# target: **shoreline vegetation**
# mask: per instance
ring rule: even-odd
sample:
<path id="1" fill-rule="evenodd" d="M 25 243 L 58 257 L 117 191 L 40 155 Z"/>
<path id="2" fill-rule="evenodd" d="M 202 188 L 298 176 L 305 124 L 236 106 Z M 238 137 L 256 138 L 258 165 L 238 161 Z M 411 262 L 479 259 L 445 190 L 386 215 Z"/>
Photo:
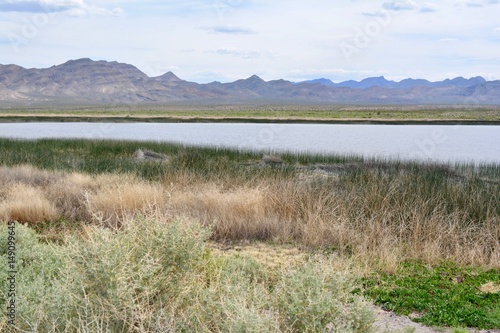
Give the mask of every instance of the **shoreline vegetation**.
<path id="1" fill-rule="evenodd" d="M 166 143 L 94 140 L 24 140 L 0 139 L 0 245 L 3 252 L 8 221 L 16 220 L 18 273 L 18 331 L 49 332 L 160 332 L 375 332 L 372 302 L 430 326 L 453 327 L 449 332 L 466 332 L 465 328 L 500 329 L 500 165 L 430 164 L 345 156 L 298 154 L 268 155 L 264 152 L 194 147 Z M 0 269 L 0 304 L 6 301 L 4 272 Z M 0 317 L 0 330 L 7 329 L 4 313 Z"/>
<path id="2" fill-rule="evenodd" d="M 293 123 L 323 123 L 327 124 L 348 123 L 397 124 L 431 124 L 500 125 L 500 107 L 467 105 L 461 106 L 345 106 L 295 106 L 273 105 L 252 106 L 248 105 L 194 106 L 181 106 L 145 107 L 112 107 L 100 108 L 96 107 L 54 108 L 37 109 L 33 108 L 0 109 L 0 122 L 35 122 L 50 121 L 98 122 L 102 121 L 113 122 L 268 122 Z"/>

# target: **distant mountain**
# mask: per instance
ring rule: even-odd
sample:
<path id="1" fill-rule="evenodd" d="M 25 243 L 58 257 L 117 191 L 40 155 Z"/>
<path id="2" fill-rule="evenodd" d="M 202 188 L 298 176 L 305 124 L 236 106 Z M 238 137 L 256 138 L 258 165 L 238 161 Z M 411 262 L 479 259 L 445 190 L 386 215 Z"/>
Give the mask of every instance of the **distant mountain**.
<path id="1" fill-rule="evenodd" d="M 391 81 L 383 77 L 373 77 L 358 81 L 347 81 L 336 83 L 326 78 L 297 83 L 284 80 L 266 81 L 255 75 L 248 78 L 226 83 L 214 82 L 206 84 L 200 84 L 183 80 L 170 71 L 158 77 L 150 77 L 132 65 L 117 62 L 95 61 L 88 59 L 69 60 L 63 64 L 42 69 L 28 69 L 15 65 L 0 65 L 0 107 L 23 106 L 84 105 L 107 105 L 168 104 L 184 103 L 191 104 L 215 103 L 230 104 L 244 103 L 333 104 L 500 104 L 500 81 L 487 81 L 481 77 L 467 79 L 460 77 L 437 82 L 432 82 L 421 79 L 406 79 L 399 82 Z"/>
<path id="2" fill-rule="evenodd" d="M 372 77 L 364 79 L 358 82 L 353 80 L 345 81 L 339 83 L 335 83 L 330 80 L 325 78 L 303 81 L 300 83 L 319 84 L 334 87 L 347 87 L 355 89 L 364 89 L 372 87 L 380 87 L 400 89 L 407 89 L 417 87 L 441 87 L 445 86 L 466 87 L 478 85 L 488 82 L 485 79 L 479 76 L 468 79 L 462 77 L 458 77 L 451 80 L 447 79 L 443 81 L 432 82 L 422 79 L 413 79 L 409 78 L 398 82 L 386 80 L 384 76 Z"/>
<path id="3" fill-rule="evenodd" d="M 336 84 L 332 81 L 329 79 L 323 78 L 319 78 L 321 79 L 315 79 L 301 82 L 301 83 L 305 83 L 318 84 L 329 86 L 336 86 Z M 351 81 L 354 82 L 356 81 Z"/>
<path id="4" fill-rule="evenodd" d="M 176 76 L 173 72 L 170 71 L 161 76 L 153 78 L 156 79 L 156 80 L 161 82 L 178 83 L 184 81 L 182 80 Z"/>

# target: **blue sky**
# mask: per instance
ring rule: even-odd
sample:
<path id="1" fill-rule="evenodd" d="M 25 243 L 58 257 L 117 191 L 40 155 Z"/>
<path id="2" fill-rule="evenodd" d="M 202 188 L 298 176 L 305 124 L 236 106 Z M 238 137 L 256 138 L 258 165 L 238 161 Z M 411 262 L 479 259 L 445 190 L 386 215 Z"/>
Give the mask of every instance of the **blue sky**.
<path id="1" fill-rule="evenodd" d="M 500 0 L 383 0 L 312 0 L 306 1 L 286 0 L 197 0 L 175 1 L 128 0 L 0 0 L 0 64 L 14 63 L 26 67 L 42 68 L 60 64 L 70 59 L 84 58 L 124 62 L 133 64 L 150 76 L 157 76 L 171 70 L 183 79 L 198 82 L 222 81 L 227 82 L 257 74 L 266 80 L 281 78 L 296 81 L 323 77 L 338 81 L 384 75 L 387 79 L 400 80 L 408 77 L 438 80 L 460 76 L 469 77 L 481 75 L 490 80 L 500 79 Z"/>

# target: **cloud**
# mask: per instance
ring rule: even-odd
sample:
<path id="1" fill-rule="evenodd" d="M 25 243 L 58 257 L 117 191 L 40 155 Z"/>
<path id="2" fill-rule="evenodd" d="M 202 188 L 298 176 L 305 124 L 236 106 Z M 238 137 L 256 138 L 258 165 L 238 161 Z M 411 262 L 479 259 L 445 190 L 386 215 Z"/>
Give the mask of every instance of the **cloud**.
<path id="1" fill-rule="evenodd" d="M 0 11 L 9 12 L 49 13 L 53 13 L 64 12 L 73 16 L 100 15 L 122 16 L 125 12 L 120 8 L 109 9 L 87 4 L 84 0 L 4 0 L 0 0 Z"/>
<path id="2" fill-rule="evenodd" d="M 0 11 L 11 12 L 30 12 L 34 13 L 45 12 L 57 12 L 64 11 L 72 9 L 77 8 L 76 4 L 71 1 L 24 1 L 4 0 L 0 0 Z"/>
<path id="3" fill-rule="evenodd" d="M 362 15 L 364 16 L 378 18 L 383 18 L 385 19 L 391 14 L 386 11 L 388 10 L 380 10 L 376 12 L 363 12 Z"/>
<path id="4" fill-rule="evenodd" d="M 500 27 L 498 27 L 494 29 L 495 34 L 496 33 L 500 33 Z"/>
<path id="5" fill-rule="evenodd" d="M 250 50 L 241 50 L 233 48 L 220 48 L 216 50 L 208 51 L 209 53 L 215 54 L 223 56 L 230 56 L 243 59 L 257 59 L 257 58 L 273 60 L 279 59 L 282 56 L 278 53 L 272 51 L 262 52 Z"/>
<path id="6" fill-rule="evenodd" d="M 375 17 L 386 18 L 390 11 L 396 12 L 407 11 L 417 11 L 420 13 L 427 13 L 436 12 L 438 8 L 435 3 L 427 2 L 421 5 L 418 4 L 411 0 L 397 0 L 395 1 L 384 2 L 382 5 L 382 9 L 376 12 L 363 12 L 362 15 L 370 17 Z M 492 1 L 497 1 L 495 0 L 489 0 Z"/>
<path id="7" fill-rule="evenodd" d="M 253 34 L 257 33 L 253 31 L 252 30 L 239 27 L 229 26 L 214 26 L 216 27 L 211 27 L 201 28 L 211 33 L 222 34 L 245 35 L 246 34 Z"/>
<path id="8" fill-rule="evenodd" d="M 435 12 L 437 11 L 437 5 L 433 3 L 425 3 L 421 6 L 420 11 L 420 12 L 424 13 Z"/>
<path id="9" fill-rule="evenodd" d="M 216 54 L 223 55 L 227 55 L 241 58 L 246 59 L 252 59 L 257 58 L 261 56 L 261 52 L 252 51 L 248 51 L 233 49 L 225 48 L 221 48 L 211 52 Z"/>
<path id="10" fill-rule="evenodd" d="M 387 10 L 398 11 L 413 10 L 417 8 L 418 8 L 417 4 L 411 0 L 397 0 L 399 1 L 395 1 L 385 2 L 382 6 L 383 8 Z"/>
<path id="11" fill-rule="evenodd" d="M 444 42 L 451 42 L 460 40 L 457 38 L 452 38 L 446 37 L 448 38 L 443 38 L 439 39 L 439 41 Z"/>
<path id="12" fill-rule="evenodd" d="M 493 5 L 500 4 L 500 0 L 467 0 L 463 3 L 468 7 L 484 7 L 489 5 Z"/>

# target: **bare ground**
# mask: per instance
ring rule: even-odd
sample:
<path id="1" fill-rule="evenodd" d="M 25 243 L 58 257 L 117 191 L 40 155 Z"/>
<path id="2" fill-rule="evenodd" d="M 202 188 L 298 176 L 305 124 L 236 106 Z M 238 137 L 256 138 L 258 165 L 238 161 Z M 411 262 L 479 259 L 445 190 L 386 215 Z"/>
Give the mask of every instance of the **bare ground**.
<path id="1" fill-rule="evenodd" d="M 398 315 L 392 312 L 386 311 L 379 307 L 375 306 L 373 310 L 376 316 L 376 321 L 374 325 L 377 333 L 449 333 L 453 330 L 446 328 L 438 328 L 434 329 L 412 321 L 409 317 Z M 484 330 L 477 330 L 469 329 L 469 332 L 474 333 L 500 333 L 500 329 Z"/>

